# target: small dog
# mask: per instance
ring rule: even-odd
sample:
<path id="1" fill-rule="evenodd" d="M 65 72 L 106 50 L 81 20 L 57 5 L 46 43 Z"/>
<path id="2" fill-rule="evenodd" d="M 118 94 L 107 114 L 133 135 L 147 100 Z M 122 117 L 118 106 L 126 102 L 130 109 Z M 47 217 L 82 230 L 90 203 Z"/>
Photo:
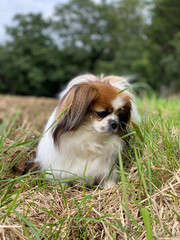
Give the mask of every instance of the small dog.
<path id="1" fill-rule="evenodd" d="M 118 152 L 124 150 L 125 142 L 121 137 L 127 134 L 127 130 L 131 121 L 136 122 L 140 120 L 132 95 L 129 90 L 129 83 L 123 78 L 115 76 L 109 76 L 104 78 L 86 74 L 86 75 L 79 76 L 70 81 L 66 88 L 60 95 L 60 100 L 58 105 L 52 114 L 45 128 L 45 132 L 39 144 L 35 161 L 40 164 L 41 169 L 45 169 L 53 174 L 55 178 L 62 179 L 77 178 L 84 179 L 85 183 L 90 185 L 99 184 L 104 188 L 108 188 L 117 183 L 118 176 L 117 172 Z"/>

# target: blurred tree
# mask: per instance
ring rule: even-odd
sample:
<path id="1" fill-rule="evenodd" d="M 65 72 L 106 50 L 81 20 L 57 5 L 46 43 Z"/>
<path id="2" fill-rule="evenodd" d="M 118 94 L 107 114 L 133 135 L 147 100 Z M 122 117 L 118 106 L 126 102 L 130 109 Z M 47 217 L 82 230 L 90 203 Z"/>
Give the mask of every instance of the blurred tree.
<path id="1" fill-rule="evenodd" d="M 145 81 L 147 81 L 154 89 L 158 90 L 162 90 L 165 86 L 168 88 L 170 87 L 172 91 L 175 90 L 180 89 L 180 51 L 180 0 L 154 0 L 154 6 L 152 10 L 152 22 L 148 25 L 146 30 L 147 36 L 145 43 L 145 47 L 142 60 L 136 62 L 136 68 L 142 75 Z"/>
<path id="2" fill-rule="evenodd" d="M 70 2 L 64 5 L 58 5 L 56 8 L 56 20 L 54 25 L 59 37 L 59 41 L 61 42 L 64 53 L 69 55 L 65 68 L 71 66 L 78 66 L 71 71 L 74 71 L 75 75 L 81 72 L 89 71 L 98 74 L 103 73 L 108 74 L 112 73 L 123 74 L 129 74 L 133 72 L 133 62 L 140 58 L 142 54 L 142 46 L 141 42 L 143 21 L 140 7 L 142 7 L 140 0 L 126 0 L 116 1 L 109 3 L 102 1 L 98 4 L 91 0 L 84 1 L 82 0 L 71 0 Z"/>
<path id="3" fill-rule="evenodd" d="M 103 0 L 98 4 L 91 0 L 71 0 L 69 3 L 58 5 L 55 10 L 55 17 L 50 21 L 45 21 L 40 14 L 16 15 L 14 18 L 15 25 L 6 29 L 12 40 L 5 45 L 0 53 L 0 63 L 1 67 L 0 72 L 0 90 L 5 92 L 8 91 L 14 94 L 24 94 L 43 95 L 48 96 L 53 95 L 59 90 L 59 85 L 82 73 L 89 72 L 96 74 L 129 74 L 134 73 L 133 64 L 137 59 L 141 58 L 142 52 L 141 36 L 142 34 L 141 0 L 128 0 L 114 1 L 110 3 Z"/>
<path id="4" fill-rule="evenodd" d="M 59 79 L 63 74 L 60 67 L 60 59 L 59 52 L 57 47 L 50 36 L 50 22 L 46 21 L 42 18 L 41 14 L 29 14 L 27 15 L 16 15 L 14 18 L 14 22 L 16 25 L 12 27 L 8 27 L 7 30 L 12 39 L 12 40 L 5 45 L 0 53 L 0 66 L 1 64 L 0 73 L 0 85 L 1 91 L 7 91 L 13 94 L 20 94 L 37 95 L 52 96 L 55 92 L 56 94 L 59 87 Z"/>
<path id="5" fill-rule="evenodd" d="M 141 0 L 122 0 L 116 2 L 113 9 L 109 12 L 108 23 L 107 21 L 108 27 L 108 31 L 110 34 L 110 36 L 114 36 L 115 40 L 111 44 L 114 50 L 114 54 L 113 58 L 111 62 L 107 62 L 104 66 L 103 71 L 106 72 L 107 65 L 111 66 L 111 71 L 116 74 L 125 75 L 136 74 L 134 67 L 135 62 L 142 57 L 143 47 L 142 41 L 143 33 L 143 28 L 144 22 L 143 13 L 144 5 Z"/>
<path id="6" fill-rule="evenodd" d="M 72 74 L 76 75 L 81 72 L 85 72 L 88 71 L 92 73 L 96 71 L 96 64 L 99 59 L 106 58 L 107 53 L 105 52 L 110 52 L 110 31 L 108 34 L 107 25 L 107 19 L 106 15 L 107 9 L 107 4 L 95 4 L 95 2 L 91 0 L 83 1 L 85 0 L 73 0 L 68 3 L 64 5 L 58 5 L 55 12 L 56 18 L 54 25 L 55 29 L 59 36 L 59 41 L 61 45 L 64 55 L 68 56 L 67 63 L 65 60 L 65 68 L 69 73 L 69 66 L 75 66 L 71 68 Z"/>
<path id="7" fill-rule="evenodd" d="M 106 74 L 129 75 L 135 74 L 148 83 L 155 89 L 161 90 L 162 85 L 173 86 L 177 89 L 180 88 L 180 17 L 180 0 L 150 0 L 151 5 L 153 2 L 152 17 L 144 30 L 144 0 L 118 0 L 110 1 L 102 0 L 97 3 L 92 0 L 72 0 L 67 3 L 57 5 L 55 9 L 55 16 L 50 20 L 44 20 L 41 14 L 15 15 L 13 26 L 6 28 L 12 40 L 0 47 L 0 91 L 15 94 L 37 95 L 52 96 L 58 92 L 60 86 L 74 77 L 82 73 L 90 72 L 96 74 Z"/>

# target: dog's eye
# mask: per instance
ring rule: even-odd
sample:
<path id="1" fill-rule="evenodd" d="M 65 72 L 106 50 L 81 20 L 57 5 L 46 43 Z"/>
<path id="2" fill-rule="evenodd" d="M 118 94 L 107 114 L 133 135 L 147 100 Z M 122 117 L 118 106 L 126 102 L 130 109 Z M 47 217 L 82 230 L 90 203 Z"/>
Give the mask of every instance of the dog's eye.
<path id="1" fill-rule="evenodd" d="M 100 118 L 104 118 L 110 113 L 106 111 L 102 111 L 100 112 L 95 112 L 98 117 Z"/>

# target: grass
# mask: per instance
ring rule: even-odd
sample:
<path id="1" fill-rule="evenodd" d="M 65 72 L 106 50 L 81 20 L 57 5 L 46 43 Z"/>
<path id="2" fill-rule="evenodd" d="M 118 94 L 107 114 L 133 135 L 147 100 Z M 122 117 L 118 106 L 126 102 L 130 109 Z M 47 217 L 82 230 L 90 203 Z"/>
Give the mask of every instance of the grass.
<path id="1" fill-rule="evenodd" d="M 84 184 L 64 189 L 60 181 L 46 181 L 44 176 L 33 163 L 37 144 L 40 134 L 36 130 L 36 123 L 29 127 L 22 114 L 8 117 L 1 122 L 0 129 L 1 134 L 0 143 L 0 239 L 149 239 L 162 239 L 180 236 L 180 158 L 179 144 L 180 114 L 180 102 L 178 98 L 168 99 L 158 99 L 154 95 L 150 98 L 145 97 L 137 100 L 139 111 L 144 118 L 141 125 L 131 128 L 136 133 L 131 136 L 130 145 L 119 159 L 119 182 L 117 186 L 104 190 L 95 187 L 87 188 Z M 36 99 L 36 108 L 39 103 Z M 41 107 L 36 112 L 41 111 Z"/>

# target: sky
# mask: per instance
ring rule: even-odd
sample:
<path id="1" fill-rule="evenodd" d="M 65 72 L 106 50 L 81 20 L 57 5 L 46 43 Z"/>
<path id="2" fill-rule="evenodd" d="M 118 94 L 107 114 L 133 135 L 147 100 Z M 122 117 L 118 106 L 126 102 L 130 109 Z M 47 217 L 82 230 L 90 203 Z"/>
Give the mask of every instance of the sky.
<path id="1" fill-rule="evenodd" d="M 54 6 L 58 4 L 59 3 L 65 3 L 69 1 L 70 0 L 0 0 L 0 44 L 5 43 L 6 40 L 8 40 L 8 36 L 6 33 L 5 26 L 12 26 L 13 22 L 12 19 L 14 15 L 20 13 L 20 14 L 37 13 L 42 13 L 44 17 L 48 17 L 47 18 L 52 16 L 54 11 Z M 93 1 L 98 3 L 101 1 L 99 0 L 93 0 Z M 111 2 L 111 0 L 108 1 Z"/>
<path id="2" fill-rule="evenodd" d="M 59 3 L 64 3 L 69 1 L 67 0 L 1 0 L 0 7 L 0 43 L 4 43 L 8 38 L 8 37 L 5 30 L 5 26 L 12 25 L 13 22 L 12 19 L 14 15 L 19 13 L 23 14 L 27 14 L 31 12 L 34 13 L 42 13 L 44 17 L 49 17 L 53 15 L 54 10 L 54 6 L 58 4 Z"/>

